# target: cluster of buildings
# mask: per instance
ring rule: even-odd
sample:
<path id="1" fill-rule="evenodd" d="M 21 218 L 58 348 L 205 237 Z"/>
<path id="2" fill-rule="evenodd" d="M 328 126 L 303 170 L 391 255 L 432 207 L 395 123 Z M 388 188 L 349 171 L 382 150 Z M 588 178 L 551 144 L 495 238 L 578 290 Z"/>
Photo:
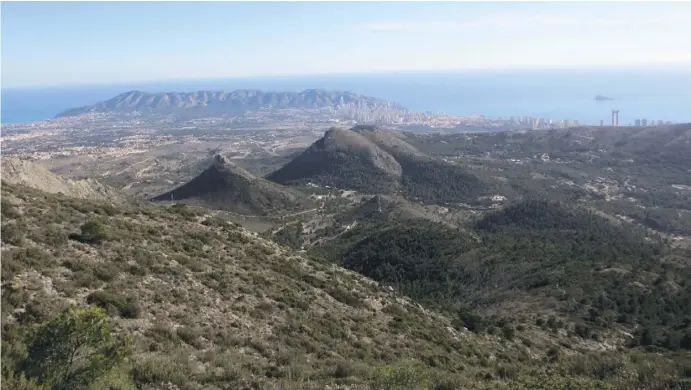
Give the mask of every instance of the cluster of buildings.
<path id="1" fill-rule="evenodd" d="M 581 125 L 578 120 L 568 120 L 570 119 L 555 120 L 548 118 L 538 118 L 527 116 L 520 117 L 499 118 L 511 124 L 528 127 L 534 130 L 543 129 L 562 129 Z M 635 119 L 634 123 L 627 126 L 643 127 L 648 126 L 658 126 L 675 124 L 671 121 L 640 119 Z M 620 125 L 619 120 L 619 110 L 612 110 L 611 126 L 616 127 Z M 605 126 L 605 121 L 600 119 L 600 126 Z"/>
<path id="2" fill-rule="evenodd" d="M 648 120 L 644 118 L 642 119 L 635 119 L 635 124 L 633 124 L 637 127 L 643 126 L 653 126 L 658 125 L 656 126 L 661 126 L 665 124 L 672 124 L 674 123 L 670 121 L 656 120 L 658 121 L 652 120 L 648 121 Z"/>
<path id="3" fill-rule="evenodd" d="M 388 125 L 408 123 L 420 123 L 429 121 L 440 114 L 429 112 L 412 112 L 392 104 L 390 102 L 385 104 L 378 104 L 370 105 L 347 103 L 328 108 L 330 114 L 349 120 L 353 120 L 359 123 L 372 123 L 382 125 Z"/>
<path id="4" fill-rule="evenodd" d="M 508 122 L 509 125 L 517 125 L 530 128 L 535 130 L 538 129 L 566 128 L 579 126 L 580 124 L 578 120 L 562 119 L 540 118 L 528 116 L 513 116 L 509 117 L 502 117 L 498 119 Z"/>
<path id="5" fill-rule="evenodd" d="M 516 126 L 537 129 L 564 128 L 579 126 L 579 121 L 566 119 L 557 120 L 548 118 L 538 118 L 527 116 L 515 116 L 490 119 L 480 115 L 461 117 L 435 112 L 416 112 L 395 106 L 390 104 L 363 105 L 357 104 L 343 104 L 328 108 L 328 114 L 358 123 L 368 123 L 380 125 L 409 125 L 418 124 L 429 125 L 433 127 L 453 127 L 459 125 L 487 125 L 492 124 L 512 127 Z"/>
<path id="6" fill-rule="evenodd" d="M 652 120 L 648 121 L 648 120 L 644 118 L 642 119 L 635 119 L 633 126 L 637 127 L 654 126 L 670 125 L 675 122 L 670 121 L 656 120 L 658 121 Z M 619 127 L 619 110 L 612 110 L 611 126 L 615 127 Z M 605 126 L 604 120 L 600 120 L 600 126 Z M 631 126 L 631 124 L 628 125 Z"/>

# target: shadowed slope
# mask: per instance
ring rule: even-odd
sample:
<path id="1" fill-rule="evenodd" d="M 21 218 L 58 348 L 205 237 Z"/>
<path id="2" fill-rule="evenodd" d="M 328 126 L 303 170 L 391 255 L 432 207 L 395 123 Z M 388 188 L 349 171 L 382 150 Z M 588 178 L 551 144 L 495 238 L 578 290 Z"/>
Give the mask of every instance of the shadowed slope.
<path id="1" fill-rule="evenodd" d="M 155 197 L 152 201 L 178 201 L 185 200 L 196 201 L 207 207 L 229 211 L 241 214 L 264 215 L 270 212 L 276 212 L 297 210 L 306 205 L 298 193 L 290 189 L 254 176 L 243 169 L 228 161 L 222 155 L 216 155 L 211 166 L 189 182 L 173 190 Z"/>
<path id="2" fill-rule="evenodd" d="M 370 141 L 353 131 L 336 128 L 332 128 L 325 133 L 324 137 L 317 141 L 309 148 L 286 165 L 267 177 L 271 181 L 283 184 L 305 184 L 309 182 L 343 188 L 350 188 L 363 191 L 384 192 L 389 192 L 396 187 L 396 183 L 401 174 L 401 168 L 397 161 L 389 154 Z"/>
<path id="3" fill-rule="evenodd" d="M 476 176 L 462 167 L 425 155 L 408 143 L 400 133 L 371 126 L 357 126 L 349 130 L 331 129 L 308 149 L 282 168 L 269 175 L 267 179 L 283 184 L 305 184 L 309 182 L 370 193 L 393 194 L 399 191 L 409 199 L 417 200 L 430 204 L 453 202 L 472 202 L 487 192 L 487 186 Z"/>

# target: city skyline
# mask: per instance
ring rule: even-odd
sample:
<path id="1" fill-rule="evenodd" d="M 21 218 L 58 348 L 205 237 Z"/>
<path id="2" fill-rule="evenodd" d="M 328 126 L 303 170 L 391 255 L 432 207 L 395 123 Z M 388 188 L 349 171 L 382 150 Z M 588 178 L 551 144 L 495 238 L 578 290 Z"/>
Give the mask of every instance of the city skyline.
<path id="1" fill-rule="evenodd" d="M 691 4 L 685 3 L 524 3 L 359 3 L 238 3 L 151 3 L 139 2 L 105 3 L 6 3 L 2 6 L 2 88 L 81 84 L 106 84 L 150 81 L 282 75 L 432 71 L 477 69 L 572 68 L 654 66 L 691 64 L 691 43 L 682 37 L 691 35 L 691 28 L 686 22 L 691 16 Z"/>

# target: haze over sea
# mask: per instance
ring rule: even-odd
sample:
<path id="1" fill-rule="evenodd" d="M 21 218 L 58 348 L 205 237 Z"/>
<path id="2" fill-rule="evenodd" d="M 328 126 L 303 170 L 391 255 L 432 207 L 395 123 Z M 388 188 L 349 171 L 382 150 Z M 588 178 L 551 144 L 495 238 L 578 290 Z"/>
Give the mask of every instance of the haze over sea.
<path id="1" fill-rule="evenodd" d="M 396 73 L 296 76 L 203 80 L 183 80 L 115 85 L 6 89 L 2 89 L 2 124 L 39 121 L 52 118 L 61 111 L 106 100 L 126 91 L 139 90 L 150 92 L 183 92 L 201 90 L 259 89 L 266 91 L 298 91 L 310 88 L 333 90 L 345 90 L 397 102 L 414 111 L 431 111 L 457 115 L 481 114 L 490 117 L 527 116 L 577 120 L 586 124 L 610 123 L 611 109 L 620 109 L 620 125 L 628 124 L 639 118 L 680 122 L 691 122 L 691 68 L 658 69 L 556 70 L 499 70 L 422 73 Z M 613 101 L 598 102 L 594 99 L 597 94 L 613 98 Z"/>

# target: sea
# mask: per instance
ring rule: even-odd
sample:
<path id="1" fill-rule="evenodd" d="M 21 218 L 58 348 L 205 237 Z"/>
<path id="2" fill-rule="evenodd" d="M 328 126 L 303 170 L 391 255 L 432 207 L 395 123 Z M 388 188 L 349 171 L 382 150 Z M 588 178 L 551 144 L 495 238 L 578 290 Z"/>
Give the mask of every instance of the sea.
<path id="1" fill-rule="evenodd" d="M 332 90 L 344 90 L 392 101 L 414 111 L 428 111 L 462 116 L 481 115 L 492 118 L 522 116 L 575 120 L 583 124 L 611 123 L 611 109 L 619 110 L 619 124 L 624 125 L 634 123 L 635 119 L 660 120 L 678 123 L 691 123 L 691 67 L 685 68 L 568 70 L 487 70 L 415 73 L 385 73 L 213 79 L 64 87 L 2 88 L 0 121 L 4 124 L 32 122 L 49 119 L 65 110 L 106 100 L 124 92 L 135 90 L 155 92 L 210 90 L 258 89 L 266 91 L 299 91 L 312 88 Z M 596 94 L 614 99 L 610 101 L 595 101 Z"/>

